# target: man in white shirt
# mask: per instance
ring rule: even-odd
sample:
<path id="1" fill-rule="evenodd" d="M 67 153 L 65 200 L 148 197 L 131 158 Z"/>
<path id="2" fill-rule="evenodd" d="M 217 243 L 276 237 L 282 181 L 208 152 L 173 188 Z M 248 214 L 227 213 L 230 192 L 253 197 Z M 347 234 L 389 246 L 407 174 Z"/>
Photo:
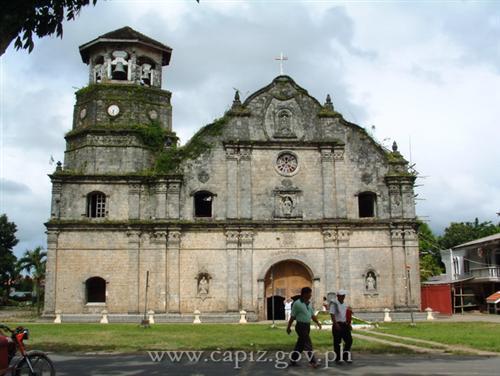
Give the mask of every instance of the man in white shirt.
<path id="1" fill-rule="evenodd" d="M 352 361 L 350 353 L 352 342 L 350 319 L 348 316 L 348 307 L 344 302 L 347 293 L 344 289 L 337 292 L 337 299 L 330 302 L 330 313 L 332 321 L 333 346 L 336 357 L 336 361 L 340 362 L 342 359 L 350 364 Z M 342 339 L 344 342 L 344 350 L 342 356 L 340 352 L 340 346 Z"/>

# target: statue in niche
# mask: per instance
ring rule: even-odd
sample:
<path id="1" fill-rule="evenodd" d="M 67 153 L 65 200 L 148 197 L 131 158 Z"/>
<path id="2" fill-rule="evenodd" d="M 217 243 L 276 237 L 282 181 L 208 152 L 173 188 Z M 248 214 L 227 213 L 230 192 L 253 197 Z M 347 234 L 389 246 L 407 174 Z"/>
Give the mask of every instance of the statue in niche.
<path id="1" fill-rule="evenodd" d="M 201 295 L 206 294 L 204 295 L 208 294 L 208 284 L 209 284 L 207 279 L 204 275 L 200 280 L 198 286 L 198 293 Z"/>
<path id="2" fill-rule="evenodd" d="M 377 289 L 377 282 L 375 273 L 373 271 L 369 271 L 366 276 L 365 281 L 365 286 L 367 291 L 373 291 Z"/>
<path id="3" fill-rule="evenodd" d="M 292 114 L 287 110 L 280 110 L 277 115 L 276 129 L 275 136 L 278 137 L 295 137 L 292 127 Z"/>
<path id="4" fill-rule="evenodd" d="M 281 202 L 282 212 L 284 216 L 291 216 L 293 212 L 295 205 L 291 197 L 287 195 L 283 197 L 282 198 Z"/>
<path id="5" fill-rule="evenodd" d="M 209 293 L 210 285 L 209 287 L 211 276 L 206 272 L 201 272 L 197 275 L 196 279 L 197 281 L 197 295 L 203 300 L 207 297 L 208 297 Z"/>

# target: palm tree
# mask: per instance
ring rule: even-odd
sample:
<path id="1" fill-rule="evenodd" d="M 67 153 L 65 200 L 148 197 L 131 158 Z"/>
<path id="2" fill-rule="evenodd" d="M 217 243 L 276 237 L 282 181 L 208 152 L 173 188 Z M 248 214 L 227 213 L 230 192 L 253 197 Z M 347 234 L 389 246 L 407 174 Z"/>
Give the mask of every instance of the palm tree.
<path id="1" fill-rule="evenodd" d="M 40 315 L 41 293 L 41 288 L 42 282 L 45 278 L 45 271 L 47 252 L 40 246 L 39 246 L 32 250 L 26 250 L 22 258 L 18 259 L 18 264 L 21 270 L 26 270 L 30 274 L 31 274 L 35 283 L 34 285 L 37 302 L 37 314 Z"/>

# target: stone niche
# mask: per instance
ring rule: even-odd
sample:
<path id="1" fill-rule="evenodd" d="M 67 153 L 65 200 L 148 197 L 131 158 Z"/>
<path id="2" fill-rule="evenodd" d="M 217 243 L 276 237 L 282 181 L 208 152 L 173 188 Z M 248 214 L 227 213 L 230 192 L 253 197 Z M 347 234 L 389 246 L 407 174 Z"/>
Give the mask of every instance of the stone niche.
<path id="1" fill-rule="evenodd" d="M 281 186 L 275 188 L 273 192 L 274 200 L 274 218 L 285 219 L 301 219 L 303 215 L 302 212 L 302 191 L 298 187 L 294 186 L 291 180 L 285 179 L 282 182 Z"/>
<path id="2" fill-rule="evenodd" d="M 380 275 L 372 265 L 368 265 L 365 269 L 364 273 L 362 275 L 364 287 L 364 295 L 375 296 L 379 294 L 379 281 Z"/>
<path id="3" fill-rule="evenodd" d="M 274 98 L 272 98 L 268 105 L 266 110 L 264 123 L 266 132 L 269 139 L 280 140 L 299 140 L 303 138 L 305 133 L 304 131 L 302 110 L 294 97 L 288 100 L 281 100 Z"/>

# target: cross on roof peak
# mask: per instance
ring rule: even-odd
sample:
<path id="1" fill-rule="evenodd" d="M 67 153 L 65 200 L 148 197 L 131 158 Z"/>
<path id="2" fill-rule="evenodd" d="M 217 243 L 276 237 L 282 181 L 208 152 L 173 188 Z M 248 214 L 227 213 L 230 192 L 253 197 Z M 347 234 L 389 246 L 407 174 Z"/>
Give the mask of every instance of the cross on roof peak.
<path id="1" fill-rule="evenodd" d="M 280 61 L 280 75 L 283 75 L 283 62 L 289 59 L 287 58 L 289 57 L 284 56 L 283 52 L 281 52 L 279 57 L 276 57 L 275 60 Z"/>

